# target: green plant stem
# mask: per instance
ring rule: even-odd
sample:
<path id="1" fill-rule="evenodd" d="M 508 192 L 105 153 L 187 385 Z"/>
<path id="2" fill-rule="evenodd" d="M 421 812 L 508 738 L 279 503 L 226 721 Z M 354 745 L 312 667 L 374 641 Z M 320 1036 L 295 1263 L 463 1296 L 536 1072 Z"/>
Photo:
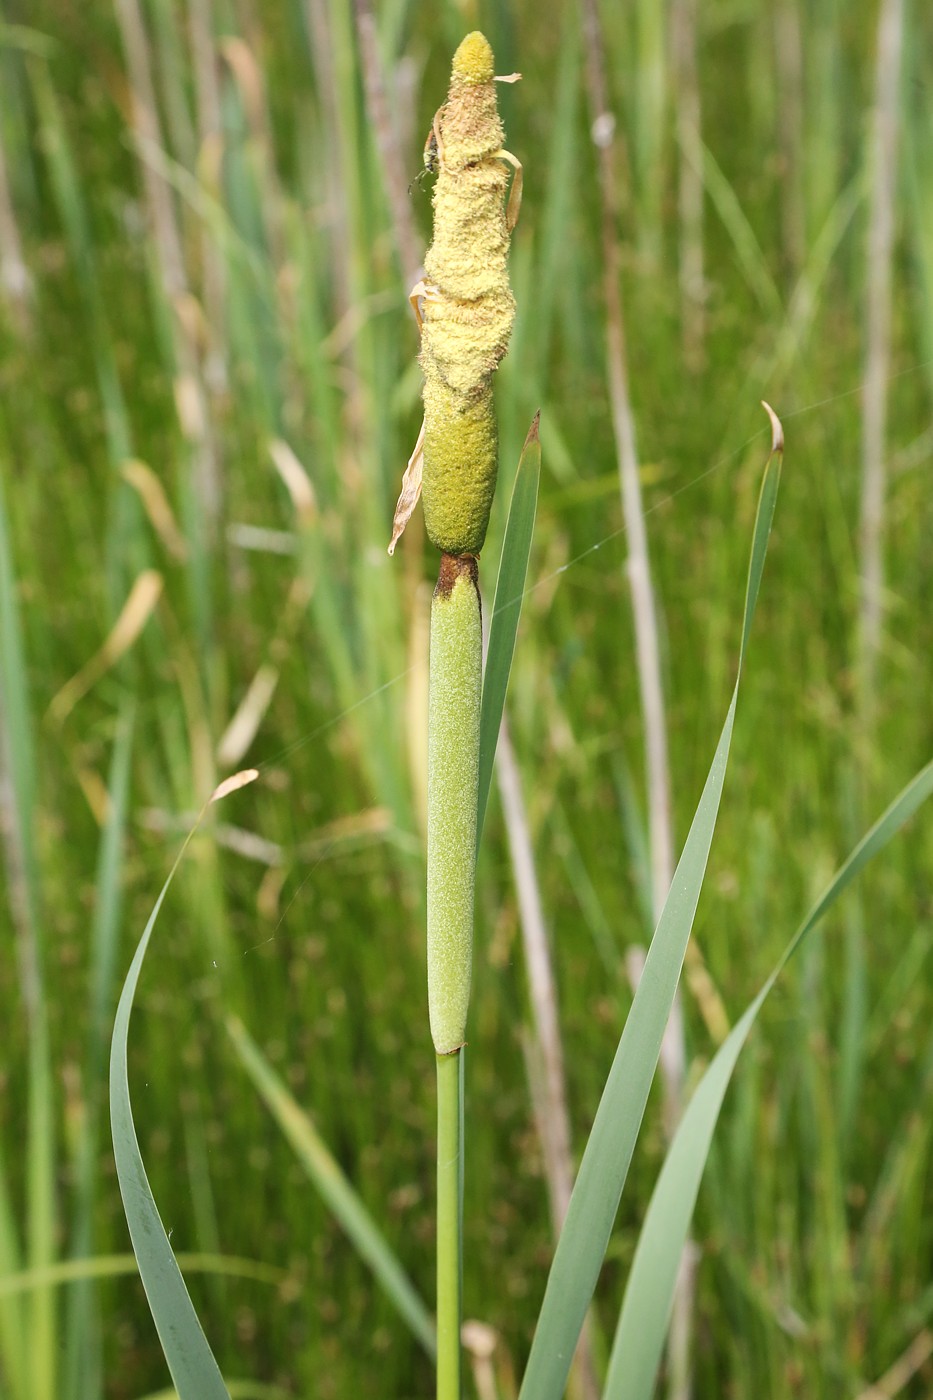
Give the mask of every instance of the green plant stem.
<path id="1" fill-rule="evenodd" d="M 462 1095 L 462 1049 L 450 1054 L 436 1056 L 438 1113 L 437 1154 L 437 1400 L 461 1400 L 461 1368 L 460 1335 L 462 1304 L 462 1160 L 463 1134 Z"/>

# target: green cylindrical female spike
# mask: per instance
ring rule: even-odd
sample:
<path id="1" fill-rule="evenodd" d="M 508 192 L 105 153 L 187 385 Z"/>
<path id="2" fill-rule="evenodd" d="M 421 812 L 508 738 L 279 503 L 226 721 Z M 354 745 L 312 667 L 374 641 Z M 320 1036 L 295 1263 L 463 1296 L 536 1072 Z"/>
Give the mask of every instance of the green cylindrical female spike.
<path id="1" fill-rule="evenodd" d="M 482 634 L 476 560 L 470 556 L 444 555 L 432 603 L 429 678 L 427 884 L 427 948 L 429 1013 L 432 1038 L 438 1055 L 451 1054 L 464 1043 L 471 983 L 482 657 Z"/>

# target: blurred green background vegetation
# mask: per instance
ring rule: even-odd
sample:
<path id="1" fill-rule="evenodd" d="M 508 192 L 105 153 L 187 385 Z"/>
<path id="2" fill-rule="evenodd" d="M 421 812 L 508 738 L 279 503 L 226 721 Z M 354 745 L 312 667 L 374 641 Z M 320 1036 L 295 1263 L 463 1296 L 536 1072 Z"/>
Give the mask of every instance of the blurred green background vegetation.
<path id="1" fill-rule="evenodd" d="M 416 329 L 406 300 L 430 231 L 430 181 L 412 183 L 458 39 L 480 24 L 516 85 L 499 90 L 510 148 L 525 164 L 525 196 L 511 261 L 519 318 L 498 382 L 502 478 L 482 571 L 490 595 L 512 473 L 533 411 L 542 408 L 542 498 L 508 707 L 556 970 L 576 1148 L 581 1150 L 631 997 L 624 956 L 650 936 L 642 732 L 606 365 L 601 186 L 593 140 L 592 28 L 576 3 L 488 5 L 229 0 L 4 0 L 0 24 L 0 599 L 4 853 L 0 1163 L 0 1394 L 16 1400 L 137 1400 L 167 1383 L 139 1280 L 130 1275 L 59 1287 L 41 1272 L 59 1261 L 128 1251 L 106 1124 L 106 1051 L 120 979 L 181 837 L 217 780 L 250 763 L 264 780 L 231 800 L 189 853 L 148 958 L 131 1035 L 134 1111 L 157 1202 L 178 1252 L 236 1255 L 280 1268 L 279 1282 L 192 1272 L 189 1287 L 226 1375 L 265 1383 L 241 1394 L 413 1397 L 431 1392 L 431 1368 L 314 1192 L 233 1054 L 223 1018 L 235 1011 L 316 1123 L 427 1298 L 433 1295 L 434 1078 L 423 982 L 423 838 L 427 604 L 437 565 L 417 515 L 393 561 L 385 551 L 402 469 L 420 425 Z M 869 252 L 877 9 L 863 2 L 604 4 L 598 41 L 616 124 L 610 150 L 631 391 L 661 628 L 676 837 L 682 843 L 732 689 L 750 528 L 768 440 L 760 396 L 785 419 L 786 473 L 696 941 L 730 1017 L 744 1008 L 828 872 L 931 751 L 933 674 L 933 21 L 925 6 L 909 5 L 896 96 L 891 325 L 881 375 L 887 402 L 884 621 L 868 706 L 858 701 L 859 522 L 873 259 Z M 697 1397 L 921 1397 L 933 1389 L 931 829 L 922 814 L 790 968 L 744 1057 L 716 1139 L 697 1214 L 694 1376 Z M 496 1328 L 517 1371 L 526 1355 L 553 1243 L 525 1065 L 527 997 L 510 850 L 494 795 L 481 856 L 468 1086 L 466 1310 Z M 652 1102 L 598 1296 L 597 1316 L 610 1337 L 638 1227 L 665 1147 L 660 1102 Z M 683 1010 L 693 1075 L 715 1046 L 689 991 Z M 907 1357 L 886 1390 L 866 1388 Z"/>

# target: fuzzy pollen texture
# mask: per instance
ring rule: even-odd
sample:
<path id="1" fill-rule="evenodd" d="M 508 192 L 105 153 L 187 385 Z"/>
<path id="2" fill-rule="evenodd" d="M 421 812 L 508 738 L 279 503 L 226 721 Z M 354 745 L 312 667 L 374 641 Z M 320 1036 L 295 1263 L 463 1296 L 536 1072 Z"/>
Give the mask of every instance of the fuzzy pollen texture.
<path id="1" fill-rule="evenodd" d="M 421 360 L 424 376 L 425 425 L 423 498 L 428 536 L 440 550 L 453 554 L 478 553 L 485 538 L 497 473 L 497 440 L 493 407 L 492 377 L 507 349 L 516 310 L 506 271 L 509 237 L 505 219 L 506 167 L 494 154 L 503 148 L 503 131 L 497 108 L 491 48 L 480 33 L 466 37 L 455 54 L 448 100 L 437 116 L 439 172 L 434 192 L 434 237 L 425 259 L 426 280 L 432 288 L 424 303 Z"/>
<path id="2" fill-rule="evenodd" d="M 463 39 L 454 56 L 452 66 L 453 77 L 466 82 L 481 83 L 491 82 L 494 74 L 494 59 L 491 47 L 483 34 L 474 30 Z"/>

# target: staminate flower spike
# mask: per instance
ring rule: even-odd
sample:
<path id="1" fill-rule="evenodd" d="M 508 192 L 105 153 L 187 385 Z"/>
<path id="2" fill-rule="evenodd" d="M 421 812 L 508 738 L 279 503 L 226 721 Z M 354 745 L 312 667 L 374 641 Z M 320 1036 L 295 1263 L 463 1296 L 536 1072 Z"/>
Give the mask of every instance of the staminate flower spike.
<path id="1" fill-rule="evenodd" d="M 465 37 L 454 55 L 448 101 L 437 111 L 425 148 L 425 167 L 438 172 L 434 193 L 434 237 L 425 260 L 425 278 L 411 291 L 412 303 L 422 331 L 421 363 L 424 374 L 424 424 L 407 470 L 394 521 L 391 554 L 422 491 L 428 536 L 437 548 L 450 555 L 479 554 L 485 538 L 497 474 L 498 448 L 491 379 L 507 350 L 515 309 L 507 272 L 509 237 L 518 217 L 522 185 L 520 162 L 503 147 L 503 131 L 498 112 L 492 51 L 483 34 L 475 32 Z M 516 171 L 507 208 L 508 165 Z M 514 81 L 521 75 L 513 74 L 499 81 Z"/>

